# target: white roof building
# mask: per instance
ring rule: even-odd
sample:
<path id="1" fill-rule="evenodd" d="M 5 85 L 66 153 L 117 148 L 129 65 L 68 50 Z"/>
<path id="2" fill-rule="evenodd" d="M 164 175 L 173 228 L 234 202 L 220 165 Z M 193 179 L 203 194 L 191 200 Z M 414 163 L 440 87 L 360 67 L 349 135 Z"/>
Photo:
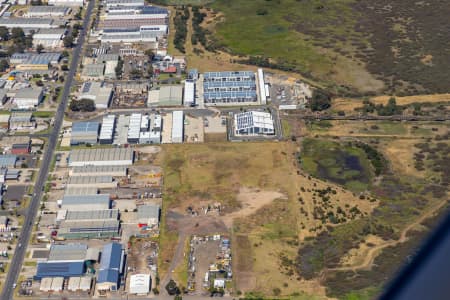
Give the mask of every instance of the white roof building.
<path id="1" fill-rule="evenodd" d="M 49 6 L 42 5 L 38 6 L 30 6 L 29 5 L 28 10 L 24 15 L 24 17 L 62 17 L 70 13 L 71 9 L 69 7 L 59 6 Z"/>
<path id="2" fill-rule="evenodd" d="M 234 129 L 236 135 L 272 135 L 275 133 L 273 119 L 271 114 L 267 112 L 252 111 L 248 112 L 239 113 L 234 115 Z"/>
<path id="3" fill-rule="evenodd" d="M 130 276 L 130 284 L 129 293 L 132 294 L 142 295 L 146 295 L 150 292 L 151 286 L 151 278 L 150 274 L 134 274 Z"/>
<path id="4" fill-rule="evenodd" d="M 43 88 L 39 87 L 27 87 L 29 88 L 24 88 L 19 90 L 15 95 L 12 102 L 20 109 L 30 109 L 35 107 L 39 105 L 39 104 L 43 99 L 44 95 L 43 92 Z"/>
<path id="5" fill-rule="evenodd" d="M 91 100 L 95 102 L 95 107 L 98 109 L 107 109 L 109 106 L 113 95 L 113 91 L 112 87 L 107 87 L 103 82 L 96 82 L 88 81 L 83 83 L 81 90 L 80 97 L 79 95 L 79 100 L 83 99 L 87 99 Z"/>
<path id="6" fill-rule="evenodd" d="M 51 28 L 49 29 L 41 29 L 36 33 L 33 36 L 33 46 L 36 47 L 37 45 L 41 45 L 45 48 L 50 49 L 60 47 L 64 44 L 62 40 L 66 32 L 66 29 L 62 28 Z"/>
<path id="7" fill-rule="evenodd" d="M 61 6 L 78 6 L 80 7 L 84 5 L 84 0 L 48 0 L 48 5 Z"/>
<path id="8" fill-rule="evenodd" d="M 182 143 L 184 139 L 184 115 L 183 111 L 173 111 L 172 116 L 172 143 Z"/>
<path id="9" fill-rule="evenodd" d="M 69 167 L 84 166 L 105 166 L 112 165 L 110 166 L 123 165 L 132 165 L 134 158 L 134 153 L 133 149 L 129 148 L 110 148 L 108 149 L 81 149 L 71 150 L 69 158 Z"/>
<path id="10" fill-rule="evenodd" d="M 108 115 L 103 117 L 99 138 L 99 143 L 102 144 L 112 144 L 114 135 L 115 123 L 115 115 Z"/>
<path id="11" fill-rule="evenodd" d="M 184 90 L 184 105 L 187 106 L 191 106 L 195 105 L 195 82 L 192 80 L 187 80 L 185 81 Z"/>

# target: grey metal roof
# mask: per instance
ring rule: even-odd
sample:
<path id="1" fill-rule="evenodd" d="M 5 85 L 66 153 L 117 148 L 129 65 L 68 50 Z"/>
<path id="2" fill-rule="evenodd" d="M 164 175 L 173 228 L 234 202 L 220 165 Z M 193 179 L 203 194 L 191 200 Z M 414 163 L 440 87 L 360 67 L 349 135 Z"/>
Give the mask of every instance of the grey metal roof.
<path id="1" fill-rule="evenodd" d="M 110 196 L 107 194 L 99 194 L 95 195 L 82 195 L 78 196 L 74 195 L 67 195 L 63 197 L 62 201 L 62 205 L 79 205 L 100 204 L 105 204 L 110 205 Z"/>
<path id="2" fill-rule="evenodd" d="M 84 221 L 71 222 L 63 221 L 61 223 L 58 231 L 58 235 L 70 234 L 77 233 L 83 234 L 84 233 L 91 233 L 114 232 L 118 232 L 120 225 L 119 220 L 86 220 Z"/>
<path id="3" fill-rule="evenodd" d="M 69 185 L 76 185 L 102 183 L 109 183 L 113 182 L 113 180 L 112 176 L 106 175 L 102 175 L 98 176 L 73 176 L 69 177 L 68 184 Z"/>
<path id="4" fill-rule="evenodd" d="M 5 154 L 7 155 L 0 155 L 0 167 L 3 167 L 14 166 L 17 160 L 17 156 L 15 155 L 9 154 Z"/>
<path id="5" fill-rule="evenodd" d="M 137 210 L 138 217 L 139 219 L 150 218 L 154 218 L 159 219 L 160 210 L 160 206 L 158 205 L 147 204 L 145 205 L 141 205 L 137 207 L 138 212 Z"/>
<path id="6" fill-rule="evenodd" d="M 81 167 L 74 167 L 73 169 L 73 173 L 79 175 L 77 174 L 90 173 L 99 173 L 99 175 L 104 173 L 108 174 L 109 173 L 114 173 L 121 172 L 126 173 L 128 167 L 124 166 L 83 166 Z"/>
<path id="7" fill-rule="evenodd" d="M 85 133 L 98 133 L 100 125 L 100 123 L 98 122 L 77 122 L 72 124 L 72 134 Z"/>
<path id="8" fill-rule="evenodd" d="M 119 210 L 117 209 L 108 209 L 106 210 L 97 210 L 79 211 L 75 211 L 71 210 L 67 211 L 66 217 L 65 220 L 67 221 L 88 220 L 106 220 L 110 219 L 114 220 L 118 220 L 119 216 Z"/>
<path id="9" fill-rule="evenodd" d="M 69 158 L 69 162 L 83 162 L 104 161 L 133 160 L 133 150 L 130 148 L 108 148 L 106 149 L 80 149 L 72 150 Z"/>
<path id="10" fill-rule="evenodd" d="M 84 261 L 87 252 L 88 246 L 85 244 L 79 244 L 71 243 L 69 244 L 53 244 L 50 249 L 49 258 L 48 256 L 48 261 L 73 261 L 77 260 Z"/>
<path id="11" fill-rule="evenodd" d="M 40 5 L 38 6 L 29 6 L 28 9 L 28 13 L 69 13 L 67 12 L 71 9 L 69 7 L 59 6 L 52 6 L 44 5 Z"/>
<path id="12" fill-rule="evenodd" d="M 65 191 L 65 195 L 69 196 L 70 195 L 94 195 L 98 194 L 98 189 L 97 187 L 81 186 L 68 186 Z"/>
<path id="13" fill-rule="evenodd" d="M 43 91 L 43 88 L 39 87 L 27 87 L 29 88 L 24 88 L 19 90 L 15 95 L 14 98 L 17 99 L 27 99 L 32 98 L 36 99 L 40 97 Z"/>

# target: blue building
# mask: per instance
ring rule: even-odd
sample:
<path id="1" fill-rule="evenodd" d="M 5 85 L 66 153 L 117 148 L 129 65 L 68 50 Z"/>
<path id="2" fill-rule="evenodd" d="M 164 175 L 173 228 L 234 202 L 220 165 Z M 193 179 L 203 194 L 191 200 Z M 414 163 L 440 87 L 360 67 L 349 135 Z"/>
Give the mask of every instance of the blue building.
<path id="1" fill-rule="evenodd" d="M 255 103 L 258 101 L 256 89 L 256 75 L 251 71 L 236 71 L 232 72 L 210 72 L 204 73 L 203 80 L 203 91 L 204 103 L 207 105 L 219 105 L 243 103 Z"/>
<path id="2" fill-rule="evenodd" d="M 102 252 L 100 263 L 100 267 L 97 279 L 97 289 L 100 291 L 117 291 L 120 286 L 120 279 L 123 272 L 124 256 L 124 251 L 120 243 L 113 242 L 104 246 Z"/>
<path id="3" fill-rule="evenodd" d="M 86 269 L 84 261 L 64 262 L 66 261 L 49 261 L 45 262 L 37 262 L 37 269 L 36 274 L 34 278 L 37 280 L 41 280 L 42 278 L 49 277 L 62 277 L 67 278 L 71 277 L 82 276 L 86 271 Z"/>

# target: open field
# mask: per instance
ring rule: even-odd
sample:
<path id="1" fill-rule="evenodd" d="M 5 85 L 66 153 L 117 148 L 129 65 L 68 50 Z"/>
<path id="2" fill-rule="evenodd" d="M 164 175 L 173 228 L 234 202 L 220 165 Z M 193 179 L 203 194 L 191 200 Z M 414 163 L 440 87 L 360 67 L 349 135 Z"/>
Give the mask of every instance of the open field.
<path id="1" fill-rule="evenodd" d="M 331 121 L 315 121 L 306 123 L 304 128 L 309 136 L 347 137 L 396 137 L 404 139 L 409 139 L 428 138 L 438 134 L 444 134 L 448 131 L 449 122 L 422 122 L 410 123 L 391 121 L 360 121 L 338 120 L 333 120 Z"/>
<path id="2" fill-rule="evenodd" d="M 369 218 L 363 218 L 331 228 L 300 246 L 297 258 L 297 272 L 306 279 L 323 278 L 327 289 L 327 295 L 346 299 L 351 296 L 360 296 L 364 299 L 374 297 L 382 287 L 382 283 L 393 276 L 404 261 L 404 257 L 413 252 L 424 236 L 421 232 L 425 229 L 421 224 L 441 211 L 447 204 L 449 178 L 446 171 L 448 163 L 444 157 L 448 150 L 448 142 L 442 142 L 448 138 L 448 127 L 441 123 L 439 130 L 427 132 L 426 140 L 421 136 L 391 137 L 367 136 L 359 138 L 382 154 L 390 167 L 382 172 L 382 177 L 372 181 L 368 188 L 370 192 L 368 197 L 375 197 L 380 204 L 375 208 Z M 346 141 L 317 139 L 306 139 L 302 147 L 308 151 L 302 155 L 307 155 L 317 163 L 322 164 L 330 158 L 342 157 L 342 154 L 330 153 L 322 157 L 329 145 L 334 152 L 347 149 L 350 138 L 343 133 L 340 137 Z M 327 180 L 329 174 L 316 172 L 316 176 Z M 321 129 L 325 133 L 329 126 Z M 312 168 L 307 163 L 305 169 Z M 414 125 L 421 126 L 421 122 Z M 331 242 L 333 247 L 329 249 Z"/>
<path id="3" fill-rule="evenodd" d="M 227 231 L 231 231 L 235 256 L 234 269 L 236 290 L 243 292 L 259 291 L 267 295 L 277 295 L 280 288 L 282 295 L 290 295 L 300 291 L 324 297 L 325 291 L 318 281 L 298 279 L 295 272 L 294 261 L 300 241 L 307 237 L 312 237 L 326 229 L 324 225 L 333 226 L 367 216 L 379 204 L 375 201 L 363 200 L 338 186 L 309 177 L 297 170 L 296 151 L 296 143 L 269 143 L 232 143 L 169 145 L 163 145 L 162 155 L 158 159 L 164 167 L 165 177 L 165 195 L 163 209 L 164 216 L 161 233 L 160 275 L 167 271 L 177 250 L 190 234 L 209 234 Z M 183 262 L 182 254 L 174 269 L 180 275 L 180 266 Z M 205 208 L 220 206 L 220 210 L 213 209 L 205 213 Z M 272 269 L 280 269 L 280 272 L 273 273 Z M 270 257 L 271 263 L 266 263 Z"/>
<path id="4" fill-rule="evenodd" d="M 446 29 L 444 21 L 450 9 L 444 2 L 437 0 L 429 0 L 411 5 L 410 1 L 404 0 L 399 1 L 385 0 L 375 2 L 368 0 L 358 1 L 352 0 L 324 1 L 297 1 L 293 0 L 273 1 L 217 0 L 202 4 L 214 9 L 218 18 L 208 19 L 207 27 L 213 33 L 208 37 L 213 40 L 217 50 L 223 50 L 234 55 L 241 55 L 244 61 L 246 56 L 261 57 L 259 64 L 271 64 L 277 68 L 298 72 L 334 87 L 337 93 L 348 94 L 387 91 L 391 93 L 408 93 L 406 94 L 448 92 L 449 62 L 443 49 L 448 46 L 449 41 L 445 37 Z M 174 4 L 193 4 L 191 0 L 181 1 L 157 1 Z"/>
<path id="5" fill-rule="evenodd" d="M 429 95 L 419 95 L 411 96 L 395 97 L 397 105 L 409 105 L 415 103 L 431 104 L 450 103 L 450 94 L 433 94 Z M 336 111 L 354 112 L 356 108 L 361 108 L 363 105 L 363 101 L 360 99 L 340 98 L 336 98 L 332 100 L 332 109 Z M 369 100 L 376 105 L 381 104 L 386 105 L 391 97 L 389 96 L 379 96 L 375 97 L 370 97 Z"/>

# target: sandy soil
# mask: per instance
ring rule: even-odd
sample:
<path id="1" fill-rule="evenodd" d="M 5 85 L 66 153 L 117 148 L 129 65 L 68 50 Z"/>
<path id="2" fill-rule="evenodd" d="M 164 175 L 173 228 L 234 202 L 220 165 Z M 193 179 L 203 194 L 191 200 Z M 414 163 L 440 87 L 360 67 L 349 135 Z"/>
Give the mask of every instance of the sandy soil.
<path id="1" fill-rule="evenodd" d="M 287 198 L 284 194 L 274 191 L 262 191 L 257 189 L 241 188 L 239 193 L 236 199 L 241 203 L 242 207 L 240 210 L 226 215 L 222 217 L 223 221 L 228 228 L 231 228 L 233 219 L 248 216 L 256 212 L 260 208 L 270 203 L 274 200 L 280 198 Z"/>

